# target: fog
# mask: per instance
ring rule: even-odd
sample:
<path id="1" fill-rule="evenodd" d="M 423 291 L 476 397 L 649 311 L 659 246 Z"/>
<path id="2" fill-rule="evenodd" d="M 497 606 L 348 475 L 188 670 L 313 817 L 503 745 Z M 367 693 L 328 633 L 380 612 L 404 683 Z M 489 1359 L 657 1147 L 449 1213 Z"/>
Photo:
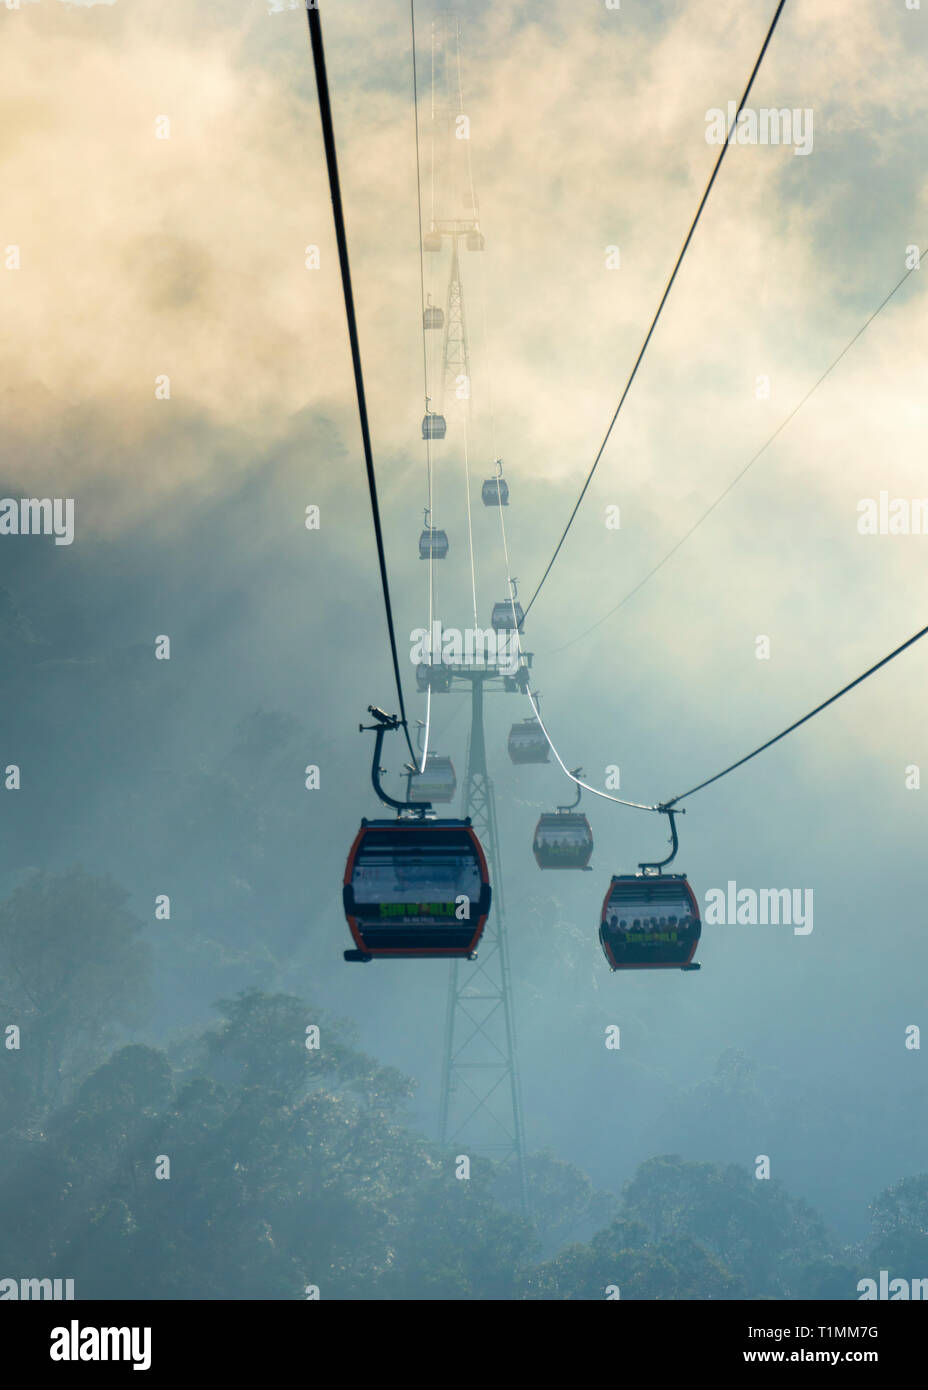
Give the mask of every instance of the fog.
<path id="1" fill-rule="evenodd" d="M 20 246 L 21 269 L 0 272 L 5 321 L 1 495 L 74 498 L 74 544 L 43 536 L 0 536 L 1 765 L 21 768 L 21 788 L 1 791 L 0 898 L 75 867 L 121 886 L 150 960 L 147 1004 L 123 1019 L 10 1147 L 5 1170 L 30 1184 L 29 1147 L 114 1049 L 133 1043 L 159 1050 L 186 1076 L 193 1039 L 216 1024 L 216 1001 L 250 990 L 299 998 L 367 1055 L 415 1083 L 401 1123 L 431 1145 L 436 1138 L 449 965 L 428 959 L 347 966 L 341 875 L 360 818 L 383 814 L 370 786 L 371 735 L 357 732 L 370 704 L 397 711 L 303 13 L 268 8 L 40 5 L 4 14 L 5 214 L 0 242 Z M 753 94 L 757 105 L 814 108 L 813 151 L 732 146 L 647 357 L 572 530 L 524 628 L 545 723 L 565 763 L 604 790 L 609 766 L 621 768 L 621 797 L 653 804 L 703 781 L 795 720 L 923 626 L 923 535 L 861 535 L 859 500 L 923 495 L 926 310 L 916 271 L 714 513 L 645 586 L 584 637 L 668 551 L 779 426 L 906 271 L 906 248 L 926 241 L 924 15 L 826 0 L 785 14 Z M 661 818 L 585 795 L 595 841 L 591 874 L 539 873 L 530 849 L 537 816 L 572 797 L 558 766 L 512 766 L 506 733 L 531 710 L 518 693 L 486 698 L 487 749 L 497 808 L 527 1153 L 567 1160 L 617 1203 L 641 1163 L 665 1155 L 754 1171 L 766 1154 L 774 1181 L 819 1212 L 837 1249 L 864 1248 L 877 1194 L 925 1171 L 924 1065 L 905 1030 L 923 1026 L 926 912 L 919 885 L 927 812 L 910 770 L 925 766 L 924 694 L 928 644 L 918 644 L 790 738 L 685 803 L 678 859 L 704 909 L 710 889 L 793 889 L 814 897 L 814 928 L 705 922 L 695 972 L 610 972 L 596 936 L 609 878 L 664 855 Z M 461 258 L 471 334 L 474 426 L 469 445 L 478 620 L 508 595 L 497 514 L 478 499 L 498 453 L 511 489 L 506 534 L 523 603 L 534 591 L 589 470 L 712 165 L 703 113 L 739 95 L 771 8 L 694 1 L 589 13 L 583 7 L 463 6 L 466 79 L 485 254 Z M 416 550 L 426 493 L 408 13 L 401 4 L 326 6 L 324 25 L 389 573 L 410 719 L 426 717 L 409 656 L 411 633 L 428 622 L 427 571 Z M 435 614 L 447 627 L 472 625 L 462 449 L 451 425 L 435 456 L 434 522 L 448 530 L 452 552 L 435 569 Z M 452 757 L 463 785 L 469 720 L 467 694 L 433 695 L 431 747 Z M 608 1201 L 542 1248 L 546 1257 L 608 1224 Z M 397 795 L 406 751 L 398 733 L 385 742 L 386 785 Z M 1 1025 L 18 1022 L 19 985 L 6 974 Z M 422 8 L 419 63 L 427 70 L 431 9 Z M 440 303 L 447 252 L 428 271 Z M 171 895 L 170 920 L 155 918 L 157 895 Z M 603 268 L 610 244 L 621 246 L 621 269 Z"/>

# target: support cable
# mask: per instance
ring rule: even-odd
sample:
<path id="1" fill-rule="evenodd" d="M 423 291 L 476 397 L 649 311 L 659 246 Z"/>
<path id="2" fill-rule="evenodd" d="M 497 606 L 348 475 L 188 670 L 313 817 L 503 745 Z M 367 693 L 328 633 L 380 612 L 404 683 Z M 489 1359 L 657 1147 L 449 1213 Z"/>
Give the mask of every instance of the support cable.
<path id="1" fill-rule="evenodd" d="M 416 757 L 408 727 L 400 670 L 376 482 L 350 271 L 346 231 L 339 179 L 333 119 L 328 86 L 319 8 L 307 7 L 307 14 L 329 183 L 358 406 L 367 477 L 392 661 L 400 714 L 399 720 L 413 763 Z"/>
<path id="2" fill-rule="evenodd" d="M 661 804 L 659 809 L 664 810 L 671 808 L 681 801 L 724 777 L 764 751 L 810 720 L 823 710 L 834 703 L 922 638 L 928 633 L 928 624 L 922 629 L 823 702 L 778 734 L 713 776 L 706 779 L 690 789 Z"/>
<path id="3" fill-rule="evenodd" d="M 421 326 L 425 411 L 427 417 L 430 409 L 428 370 L 427 332 L 425 322 L 426 302 L 424 265 L 418 89 L 414 0 L 410 0 L 410 13 L 416 161 L 417 217 L 420 288 L 420 318 Z M 434 517 L 434 484 L 431 451 L 431 437 L 426 436 L 429 551 L 428 556 L 428 631 L 431 639 L 434 617 L 434 568 L 433 545 Z M 427 689 L 425 730 L 419 772 L 425 772 L 429 749 L 431 712 L 431 682 Z"/>
<path id="4" fill-rule="evenodd" d="M 730 138 L 749 95 L 786 1 L 780 0 L 740 101 L 734 118 L 673 269 L 609 425 L 585 482 L 551 558 L 525 610 L 526 618 L 534 604 L 557 558 L 589 487 L 656 327 L 726 154 Z"/>
<path id="5" fill-rule="evenodd" d="M 618 603 L 593 624 L 561 646 L 541 654 L 546 655 L 559 654 L 595 630 L 617 612 L 638 592 L 644 587 L 686 542 L 741 480 L 753 465 L 766 451 L 850 350 L 874 320 L 893 298 L 915 269 L 914 264 L 895 285 L 837 356 L 764 443 L 695 522 L 673 546 Z M 928 256 L 928 246 L 919 254 L 919 262 Z"/>

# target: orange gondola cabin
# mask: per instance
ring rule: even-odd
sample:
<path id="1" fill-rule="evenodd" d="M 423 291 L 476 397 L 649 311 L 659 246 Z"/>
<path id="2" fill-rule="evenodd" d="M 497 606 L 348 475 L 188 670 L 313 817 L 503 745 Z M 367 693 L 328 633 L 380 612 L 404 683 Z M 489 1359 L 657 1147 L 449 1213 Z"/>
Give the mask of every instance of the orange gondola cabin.
<path id="1" fill-rule="evenodd" d="M 368 961 L 379 957 L 468 959 L 474 956 L 489 914 L 491 894 L 486 857 L 469 820 L 400 819 L 363 821 L 346 863 L 343 893 L 345 913 L 356 950 L 344 952 L 346 961 Z"/>
<path id="2" fill-rule="evenodd" d="M 697 901 L 685 874 L 638 873 L 613 877 L 603 904 L 599 940 L 612 971 L 639 969 L 670 969 L 699 970 L 693 959 L 701 934 L 701 921 Z"/>

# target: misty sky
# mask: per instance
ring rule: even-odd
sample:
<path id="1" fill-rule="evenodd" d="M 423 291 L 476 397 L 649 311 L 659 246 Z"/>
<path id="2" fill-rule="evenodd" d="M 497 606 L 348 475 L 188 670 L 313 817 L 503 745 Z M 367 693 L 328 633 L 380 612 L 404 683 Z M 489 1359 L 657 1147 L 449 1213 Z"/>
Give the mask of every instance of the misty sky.
<path id="1" fill-rule="evenodd" d="M 298 717 L 324 785 L 306 798 L 306 932 L 293 923 L 294 956 L 269 984 L 305 993 L 358 1024 L 367 1049 L 418 1077 L 417 1122 L 433 1127 L 447 970 L 434 962 L 348 968 L 340 889 L 344 857 L 361 816 L 378 814 L 368 780 L 370 747 L 355 731 L 369 703 L 395 709 L 305 15 L 262 4 L 24 3 L 0 12 L 0 249 L 19 247 L 20 270 L 0 270 L 0 381 L 5 437 L 0 493 L 76 498 L 75 544 L 0 538 L 0 580 L 56 660 L 78 661 L 146 646 L 167 632 L 182 705 L 165 743 L 150 746 L 143 799 L 199 760 L 219 759 L 237 721 L 259 705 Z M 928 247 L 928 13 L 895 0 L 789 0 L 750 103 L 813 111 L 814 149 L 732 146 L 638 377 L 569 538 L 524 630 L 544 715 L 565 762 L 602 787 L 608 765 L 621 766 L 622 795 L 652 803 L 701 781 L 803 713 L 924 625 L 926 536 L 860 536 L 860 499 L 925 496 L 926 302 L 919 270 L 691 541 L 614 617 L 573 643 L 657 562 L 770 436 L 905 272 L 907 247 Z M 610 975 L 595 938 L 608 877 L 661 854 L 666 830 L 652 816 L 586 799 L 596 839 L 592 874 L 539 877 L 530 849 L 536 816 L 571 794 L 555 767 L 512 768 L 504 751 L 508 724 L 530 712 L 517 696 L 488 701 L 488 737 L 499 805 L 528 1145 L 553 1148 L 616 1191 L 636 1161 L 662 1149 L 747 1163 L 769 1152 L 775 1174 L 854 1235 L 878 1186 L 925 1167 L 912 1112 L 924 1099 L 921 1053 L 904 1049 L 905 1026 L 924 1025 L 927 912 L 921 880 L 928 788 L 906 789 L 905 768 L 928 767 L 925 642 L 777 748 L 687 803 L 678 862 L 699 895 L 726 885 L 814 889 L 814 931 L 730 925 L 704 929 L 701 974 Z M 739 97 L 774 7 L 771 0 L 534 4 L 463 4 L 464 91 L 485 254 L 461 257 L 472 353 L 473 419 L 469 444 L 479 620 L 507 590 L 496 515 L 479 506 L 479 485 L 499 453 L 511 488 L 507 534 L 522 598 L 534 590 L 590 466 L 718 153 L 706 140 L 706 112 Z M 426 493 L 409 7 L 397 0 L 346 0 L 322 9 L 367 394 L 401 648 L 428 616 L 426 577 L 415 550 Z M 823 1124 L 780 1149 L 775 1125 L 719 1140 L 661 1130 L 663 1107 L 711 1074 L 725 1048 L 740 1048 L 813 1114 L 826 1096 L 851 1118 L 842 1133 Z M 436 616 L 461 628 L 472 622 L 460 431 L 436 449 L 436 519 L 453 547 L 437 574 Z M 81 862 L 121 877 L 106 818 L 107 752 L 100 749 L 98 819 L 49 831 L 46 861 L 5 867 L 6 892 L 31 868 Z M 464 769 L 468 713 L 459 695 L 434 699 L 435 747 Z M 122 873 L 145 919 L 155 877 Z M 434 5 L 417 6 L 423 84 Z M 163 1003 L 163 1027 L 191 1024 L 195 1009 Z M 430 266 L 432 297 L 443 303 L 447 253 Z M 203 985 L 200 1018 L 226 981 L 220 970 Z M 622 1054 L 604 1053 L 603 1029 L 623 1025 Z M 303 528 L 307 504 L 321 506 L 321 530 Z M 425 712 L 406 667 L 410 714 Z M 607 506 L 621 507 L 621 529 L 606 529 Z M 755 658 L 757 636 L 770 637 L 770 660 Z M 319 246 L 320 269 L 305 268 L 306 246 Z M 55 736 L 81 741 L 80 721 Z"/>

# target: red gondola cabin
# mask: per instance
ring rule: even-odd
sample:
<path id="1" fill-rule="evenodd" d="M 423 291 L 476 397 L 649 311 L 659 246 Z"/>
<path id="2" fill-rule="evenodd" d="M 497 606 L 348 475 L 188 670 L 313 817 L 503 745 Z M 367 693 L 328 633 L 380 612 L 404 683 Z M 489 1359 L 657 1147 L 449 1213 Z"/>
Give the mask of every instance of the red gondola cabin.
<path id="1" fill-rule="evenodd" d="M 491 893 L 486 857 L 469 820 L 425 820 L 417 819 L 363 820 L 346 862 L 343 893 L 345 913 L 356 949 L 345 953 L 345 960 L 368 961 L 376 957 L 415 958 L 473 958 L 489 914 Z"/>
<path id="2" fill-rule="evenodd" d="M 603 904 L 599 939 L 612 971 L 636 969 L 668 969 L 699 970 L 693 959 L 701 934 L 701 922 L 697 900 L 684 874 L 640 874 L 613 876 Z"/>

